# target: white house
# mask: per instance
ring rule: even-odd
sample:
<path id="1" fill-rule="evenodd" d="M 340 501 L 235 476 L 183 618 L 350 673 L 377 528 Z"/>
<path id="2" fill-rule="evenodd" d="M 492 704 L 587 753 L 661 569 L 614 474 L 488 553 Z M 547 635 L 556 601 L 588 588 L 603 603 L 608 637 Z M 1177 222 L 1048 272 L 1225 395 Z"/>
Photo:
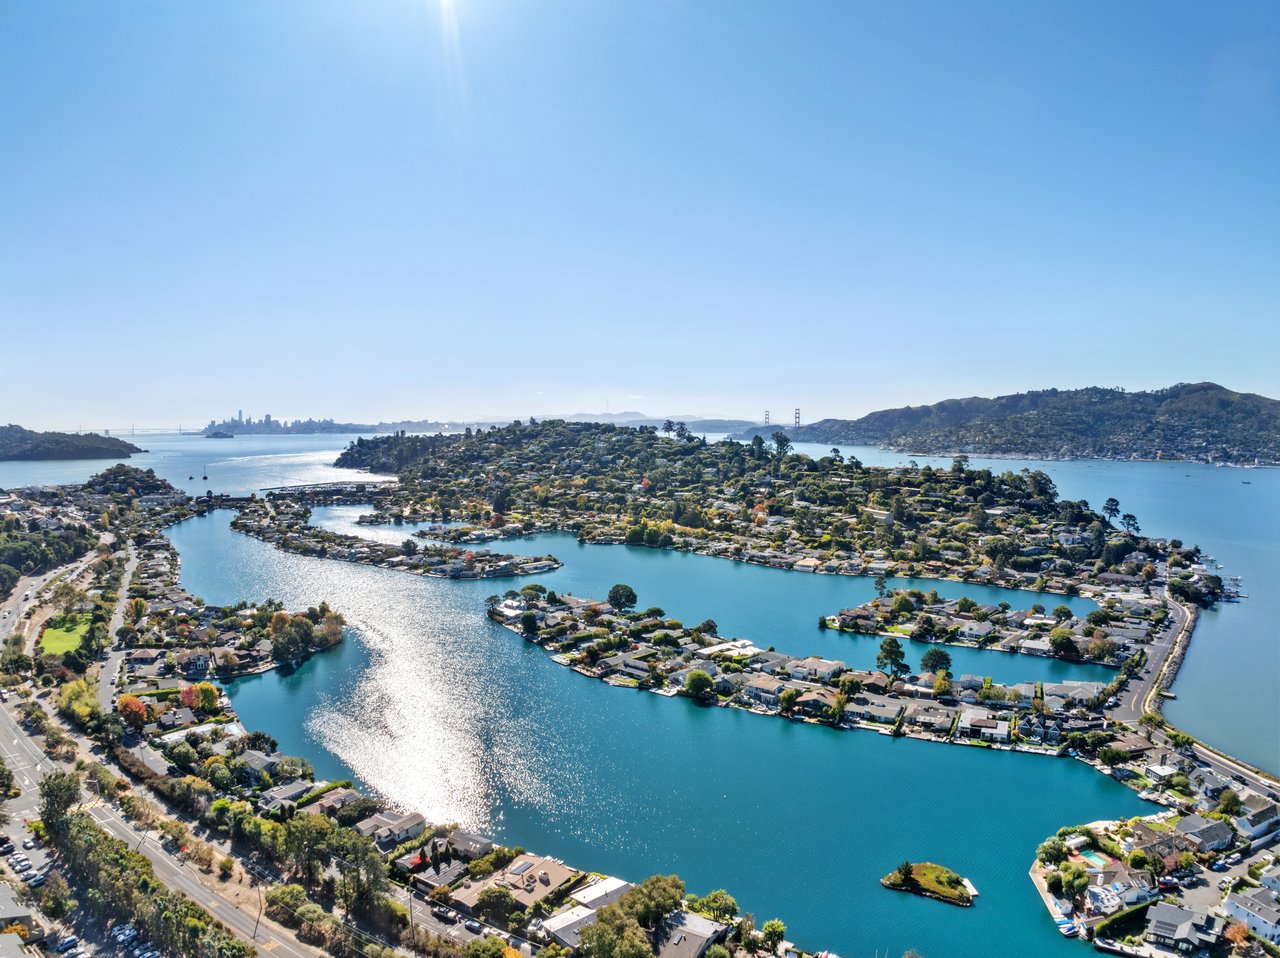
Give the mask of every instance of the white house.
<path id="1" fill-rule="evenodd" d="M 1272 943 L 1280 943 L 1280 910 L 1274 893 L 1267 889 L 1261 888 L 1242 894 L 1232 893 L 1228 895 L 1222 906 L 1222 911 L 1227 917 L 1246 924 L 1252 933 Z"/>

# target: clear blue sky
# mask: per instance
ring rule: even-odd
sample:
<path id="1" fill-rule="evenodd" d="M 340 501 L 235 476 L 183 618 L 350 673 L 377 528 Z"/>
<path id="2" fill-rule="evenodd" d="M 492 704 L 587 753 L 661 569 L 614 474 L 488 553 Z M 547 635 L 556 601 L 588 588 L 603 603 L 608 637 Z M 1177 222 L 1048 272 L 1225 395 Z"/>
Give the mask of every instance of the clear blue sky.
<path id="1" fill-rule="evenodd" d="M 191 2 L 40 2 L 0 5 L 0 420 L 51 428 L 202 421 L 235 411 L 354 418 L 521 416 L 628 408 L 655 414 L 783 414 L 800 405 L 806 420 L 958 396 L 1094 384 L 1144 388 L 1205 379 L 1280 396 L 1280 4 L 1216 2 L 724 2 L 571 0 L 298 0 Z"/>

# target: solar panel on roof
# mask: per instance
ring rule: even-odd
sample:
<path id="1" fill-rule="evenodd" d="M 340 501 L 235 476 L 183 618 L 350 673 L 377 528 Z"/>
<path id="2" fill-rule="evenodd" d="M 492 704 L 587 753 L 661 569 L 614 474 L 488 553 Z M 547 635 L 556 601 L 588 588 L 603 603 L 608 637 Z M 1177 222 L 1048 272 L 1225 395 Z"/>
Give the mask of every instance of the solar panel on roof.
<path id="1" fill-rule="evenodd" d="M 530 868 L 531 868 L 534 862 L 526 860 L 521 862 L 510 870 L 510 873 L 517 876 L 522 874 Z"/>

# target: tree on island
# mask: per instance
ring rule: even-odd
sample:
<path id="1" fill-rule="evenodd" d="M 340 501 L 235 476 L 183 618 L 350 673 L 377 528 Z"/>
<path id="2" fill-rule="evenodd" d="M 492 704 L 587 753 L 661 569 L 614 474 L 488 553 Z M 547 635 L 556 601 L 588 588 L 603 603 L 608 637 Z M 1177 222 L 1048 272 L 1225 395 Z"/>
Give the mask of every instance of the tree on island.
<path id="1" fill-rule="evenodd" d="M 908 860 L 904 860 L 896 870 L 896 874 L 900 883 L 904 885 L 909 885 L 913 883 L 914 879 L 914 868 L 913 863 Z"/>
<path id="2" fill-rule="evenodd" d="M 949 653 L 942 649 L 937 647 L 926 650 L 921 659 L 921 670 L 950 676 L 952 662 Z"/>
<path id="3" fill-rule="evenodd" d="M 633 608 L 638 600 L 636 593 L 633 588 L 628 585 L 620 583 L 614 585 L 609 591 L 607 598 L 610 605 L 617 611 L 623 611 Z"/>
<path id="4" fill-rule="evenodd" d="M 896 678 L 906 674 L 909 670 L 905 662 L 905 655 L 901 644 L 895 637 L 886 637 L 881 644 L 876 661 L 877 668 Z"/>

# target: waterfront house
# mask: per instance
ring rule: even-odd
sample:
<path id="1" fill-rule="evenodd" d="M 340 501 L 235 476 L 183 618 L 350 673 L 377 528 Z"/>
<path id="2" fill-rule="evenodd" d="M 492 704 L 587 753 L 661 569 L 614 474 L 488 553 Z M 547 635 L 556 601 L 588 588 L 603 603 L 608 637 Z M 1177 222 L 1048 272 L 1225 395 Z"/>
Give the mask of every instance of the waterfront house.
<path id="1" fill-rule="evenodd" d="M 277 770 L 281 756 L 277 753 L 268 754 L 256 749 L 246 749 L 239 757 L 245 764 L 245 775 L 250 778 L 257 778 L 264 774 L 268 776 L 274 776 Z"/>
<path id="2" fill-rule="evenodd" d="M 949 733 L 957 715 L 956 710 L 930 703 L 914 705 L 908 708 L 904 716 L 904 722 L 930 734 L 945 736 Z"/>
<path id="3" fill-rule="evenodd" d="M 488 838 L 462 830 L 456 830 L 449 835 L 448 842 L 453 854 L 468 861 L 482 857 L 492 851 L 494 847 L 494 842 Z"/>
<path id="4" fill-rule="evenodd" d="M 811 656 L 803 659 L 790 661 L 786 667 L 794 678 L 805 680 L 817 680 L 828 682 L 846 668 L 846 664 L 841 661 L 823 659 L 815 656 Z"/>
<path id="5" fill-rule="evenodd" d="M 476 881 L 455 891 L 454 902 L 457 907 L 469 913 L 485 890 L 492 887 L 502 888 L 508 891 L 522 909 L 528 910 L 578 877 L 578 872 L 554 859 L 526 853 L 515 858 L 510 865 L 480 881 Z"/>
<path id="6" fill-rule="evenodd" d="M 1009 741 L 1010 729 L 1008 721 L 996 718 L 995 714 L 983 708 L 966 708 L 961 712 L 957 728 L 957 735 L 992 742 L 1005 742 Z"/>
<path id="7" fill-rule="evenodd" d="M 813 716 L 822 716 L 835 706 L 838 693 L 830 688 L 822 687 L 805 691 L 796 700 L 796 710 L 806 715 Z"/>
<path id="8" fill-rule="evenodd" d="M 755 670 L 772 675 L 780 670 L 784 670 L 789 663 L 793 661 L 793 657 L 783 653 L 764 651 L 751 656 L 748 661 Z"/>
<path id="9" fill-rule="evenodd" d="M 1233 839 L 1233 830 L 1225 823 L 1216 819 L 1206 819 L 1196 813 L 1181 819 L 1175 826 L 1175 831 L 1185 839 L 1192 847 L 1201 852 L 1216 852 L 1229 847 Z"/>
<path id="10" fill-rule="evenodd" d="M 268 813 L 276 812 L 294 808 L 298 800 L 310 792 L 327 784 L 323 782 L 318 783 L 301 779 L 275 786 L 264 791 L 258 799 L 258 807 L 261 812 Z"/>
<path id="11" fill-rule="evenodd" d="M 204 649 L 193 649 L 179 652 L 175 655 L 175 660 L 179 669 L 185 674 L 192 677 L 201 677 L 207 674 L 210 660 L 208 651 Z"/>
<path id="12" fill-rule="evenodd" d="M 1109 744 L 1113 748 L 1124 753 L 1129 760 L 1140 759 L 1155 748 L 1150 742 L 1141 736 L 1131 732 L 1126 732 L 1119 735 Z"/>
<path id="13" fill-rule="evenodd" d="M 728 934 L 729 926 L 698 914 L 678 909 L 666 918 L 653 933 L 652 942 L 656 958 L 701 958 L 710 946 L 724 939 Z"/>
<path id="14" fill-rule="evenodd" d="M 858 697 L 846 707 L 846 714 L 856 719 L 879 724 L 891 725 L 895 724 L 902 712 L 902 707 L 896 703 L 887 703 L 870 701 L 864 697 Z"/>
<path id="15" fill-rule="evenodd" d="M 1229 918 L 1244 923 L 1253 934 L 1274 944 L 1280 943 L 1280 909 L 1275 894 L 1266 888 L 1260 888 L 1245 892 L 1228 894 L 1222 908 L 1224 914 Z"/>
<path id="16" fill-rule="evenodd" d="M 589 908 L 597 910 L 615 902 L 624 894 L 633 887 L 630 883 L 616 877 L 605 876 L 594 879 L 584 886 L 571 893 L 570 898 L 574 901 Z"/>
<path id="17" fill-rule="evenodd" d="M 1261 871 L 1259 878 L 1260 884 L 1265 888 L 1277 894 L 1280 894 L 1280 864 L 1274 862 Z"/>
<path id="18" fill-rule="evenodd" d="M 1227 780 L 1208 769 L 1198 768 L 1189 775 L 1189 783 L 1192 790 L 1196 793 L 1198 804 L 1203 808 L 1212 808 L 1217 802 L 1223 791 L 1231 786 Z"/>
<path id="19" fill-rule="evenodd" d="M 426 829 L 427 824 L 425 818 L 419 813 L 400 814 L 392 812 L 380 812 L 357 823 L 354 828 L 359 835 L 372 838 L 379 847 L 388 848 L 407 840 L 421 835 Z"/>
<path id="20" fill-rule="evenodd" d="M 563 948 L 577 949 L 581 930 L 596 921 L 597 914 L 595 909 L 578 904 L 564 908 L 543 919 L 541 929 L 548 937 Z"/>
<path id="21" fill-rule="evenodd" d="M 775 708 L 779 703 L 782 692 L 786 687 L 785 683 L 771 676 L 761 675 L 753 678 L 744 685 L 742 691 L 745 696 L 759 703 Z"/>
<path id="22" fill-rule="evenodd" d="M 1181 907 L 1162 901 L 1153 905 L 1147 913 L 1145 941 L 1149 944 L 1159 945 L 1186 954 L 1214 947 L 1220 939 L 1224 923 L 1219 919 L 1200 911 Z"/>
<path id="23" fill-rule="evenodd" d="M 1236 829 L 1244 839 L 1252 841 L 1262 837 L 1280 828 L 1280 810 L 1274 802 L 1264 797 L 1248 793 L 1242 800 L 1241 813 L 1235 817 L 1234 822 Z"/>
<path id="24" fill-rule="evenodd" d="M 961 621 L 958 625 L 958 634 L 960 638 L 973 641 L 981 641 L 987 638 L 994 630 L 993 624 L 988 621 Z"/>
<path id="25" fill-rule="evenodd" d="M 309 810 L 315 813 L 333 816 L 340 809 L 361 798 L 360 792 L 348 787 L 340 787 L 330 790 L 310 805 Z"/>

